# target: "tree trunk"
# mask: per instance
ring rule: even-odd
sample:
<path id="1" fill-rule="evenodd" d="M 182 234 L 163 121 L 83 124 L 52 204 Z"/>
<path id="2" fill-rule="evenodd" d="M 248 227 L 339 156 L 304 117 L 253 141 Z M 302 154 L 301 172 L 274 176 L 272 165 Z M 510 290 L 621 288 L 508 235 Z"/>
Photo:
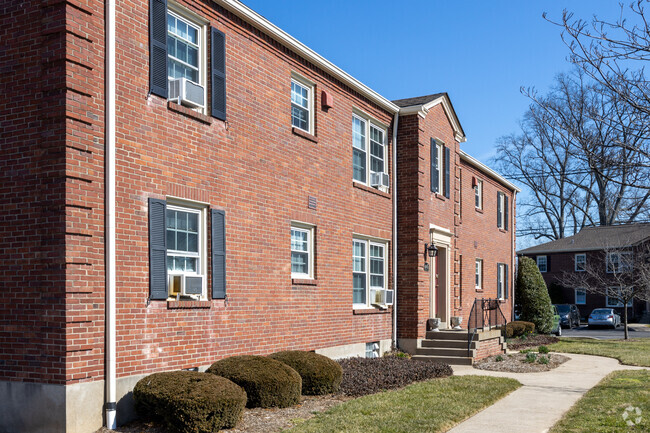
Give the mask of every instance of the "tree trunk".
<path id="1" fill-rule="evenodd" d="M 625 303 L 624 312 L 624 339 L 627 340 L 628 340 L 629 336 L 628 331 L 628 309 L 627 302 Z"/>

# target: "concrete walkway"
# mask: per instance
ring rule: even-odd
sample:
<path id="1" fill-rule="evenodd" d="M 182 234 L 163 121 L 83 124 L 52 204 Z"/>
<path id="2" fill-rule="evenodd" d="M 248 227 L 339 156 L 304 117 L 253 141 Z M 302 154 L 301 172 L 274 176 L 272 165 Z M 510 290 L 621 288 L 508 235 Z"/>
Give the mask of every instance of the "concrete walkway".
<path id="1" fill-rule="evenodd" d="M 454 366 L 454 375 L 481 375 L 514 378 L 524 385 L 496 403 L 456 426 L 448 433 L 542 433 L 548 431 L 584 393 L 596 385 L 607 375 L 616 370 L 640 369 L 644 367 L 624 366 L 615 359 L 595 356 L 561 353 L 571 359 L 557 368 L 547 372 L 537 373 L 515 373 L 497 372 L 474 369 L 470 366 Z"/>

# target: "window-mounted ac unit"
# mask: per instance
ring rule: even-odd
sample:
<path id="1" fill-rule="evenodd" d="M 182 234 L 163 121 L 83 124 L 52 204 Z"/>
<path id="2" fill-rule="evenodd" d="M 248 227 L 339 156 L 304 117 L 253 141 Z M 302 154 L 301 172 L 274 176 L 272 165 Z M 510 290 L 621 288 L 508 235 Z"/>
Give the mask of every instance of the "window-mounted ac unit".
<path id="1" fill-rule="evenodd" d="M 168 274 L 168 286 L 170 295 L 175 296 L 179 296 L 201 297 L 203 290 L 203 276 L 188 275 L 182 274 Z"/>
<path id="2" fill-rule="evenodd" d="M 383 306 L 393 305 L 394 301 L 394 290 L 376 289 L 370 289 L 370 298 L 371 304 Z"/>
<path id="3" fill-rule="evenodd" d="M 169 81 L 169 99 L 175 101 L 179 104 L 193 108 L 203 108 L 204 104 L 204 87 L 191 81 L 186 78 L 178 78 Z"/>
<path id="4" fill-rule="evenodd" d="M 390 184 L 389 176 L 387 173 L 379 172 L 373 172 L 372 174 L 371 172 L 371 177 L 370 182 L 372 187 L 384 187 L 388 188 Z"/>

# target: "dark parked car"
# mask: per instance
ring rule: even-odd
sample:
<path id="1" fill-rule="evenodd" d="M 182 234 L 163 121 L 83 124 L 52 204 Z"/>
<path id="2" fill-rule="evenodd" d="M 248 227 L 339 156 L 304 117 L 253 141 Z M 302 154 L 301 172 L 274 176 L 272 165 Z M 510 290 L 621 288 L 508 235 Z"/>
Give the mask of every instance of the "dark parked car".
<path id="1" fill-rule="evenodd" d="M 580 325 L 580 314 L 579 310 L 575 304 L 556 304 L 557 310 L 560 316 L 560 322 L 561 326 L 571 329 L 575 327 Z"/>
<path id="2" fill-rule="evenodd" d="M 606 326 L 614 328 L 620 326 L 621 322 L 620 315 L 616 313 L 614 309 L 608 308 L 601 308 L 597 309 L 594 309 L 589 316 L 588 321 L 589 327 L 598 326 Z"/>

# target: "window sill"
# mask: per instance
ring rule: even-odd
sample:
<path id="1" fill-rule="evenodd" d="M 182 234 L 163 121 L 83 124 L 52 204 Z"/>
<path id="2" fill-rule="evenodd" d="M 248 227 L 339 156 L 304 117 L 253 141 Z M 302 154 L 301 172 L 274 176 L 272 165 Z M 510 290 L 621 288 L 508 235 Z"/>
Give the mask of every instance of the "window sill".
<path id="1" fill-rule="evenodd" d="M 484 210 L 481 208 L 476 208 L 475 206 L 475 211 L 482 214 L 484 213 Z"/>
<path id="2" fill-rule="evenodd" d="M 167 101 L 167 106 L 170 110 L 184 115 L 205 124 L 210 125 L 212 124 L 212 118 L 201 113 L 199 113 L 189 108 L 183 106 L 172 101 Z"/>
<path id="3" fill-rule="evenodd" d="M 312 142 L 317 143 L 319 142 L 318 138 L 314 135 L 295 127 L 292 127 L 292 132 L 293 134 L 301 137 Z"/>
<path id="4" fill-rule="evenodd" d="M 388 199 L 391 199 L 391 195 L 392 194 L 383 192 L 375 188 L 369 187 L 360 183 L 356 181 L 353 181 L 353 187 L 370 193 L 375 194 Z"/>
<path id="5" fill-rule="evenodd" d="M 442 201 L 444 201 L 448 200 L 445 196 L 438 193 L 434 193 L 436 198 Z"/>
<path id="6" fill-rule="evenodd" d="M 387 314 L 392 313 L 392 306 L 389 306 L 388 308 L 384 310 L 376 308 L 359 308 L 353 309 L 353 315 L 361 315 L 382 314 Z"/>
<path id="7" fill-rule="evenodd" d="M 316 286 L 318 285 L 318 281 L 317 279 L 299 278 L 292 278 L 292 285 L 301 285 Z"/>
<path id="8" fill-rule="evenodd" d="M 499 231 L 503 233 L 507 233 L 508 231 L 504 229 L 500 228 L 499 227 Z"/>
<path id="9" fill-rule="evenodd" d="M 170 309 L 210 309 L 212 305 L 211 301 L 179 301 L 173 300 L 175 301 L 167 301 L 167 308 Z"/>

